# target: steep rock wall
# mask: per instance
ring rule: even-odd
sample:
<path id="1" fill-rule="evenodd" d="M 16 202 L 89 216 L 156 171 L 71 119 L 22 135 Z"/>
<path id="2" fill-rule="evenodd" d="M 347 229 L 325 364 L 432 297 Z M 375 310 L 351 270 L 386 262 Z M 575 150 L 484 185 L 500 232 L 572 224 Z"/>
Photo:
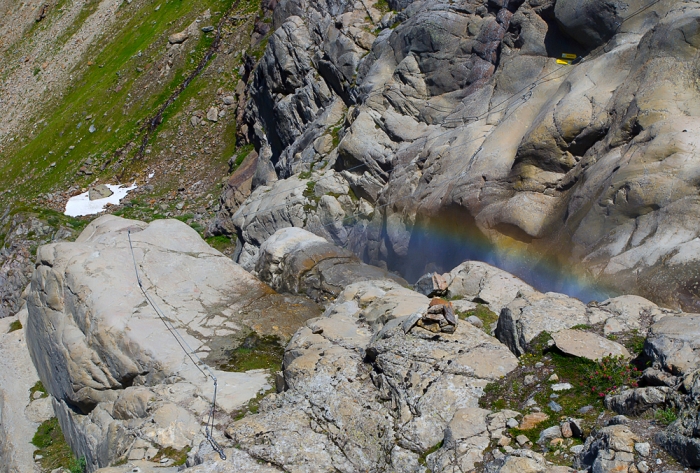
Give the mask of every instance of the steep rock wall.
<path id="1" fill-rule="evenodd" d="M 634 292 L 671 306 L 694 307 L 699 208 L 696 196 L 697 54 L 700 8 L 696 2 L 588 1 L 532 1 L 388 2 L 396 11 L 383 12 L 372 2 L 341 2 L 331 8 L 324 4 L 287 0 L 277 5 L 276 29 L 250 83 L 246 114 L 248 138 L 261 150 L 253 192 L 243 204 L 224 198 L 214 231 L 236 231 L 241 238 L 241 261 L 253 268 L 259 245 L 279 227 L 301 226 L 351 249 L 366 261 L 396 269 L 411 281 L 430 269 L 447 270 L 463 259 L 476 258 L 493 262 L 533 281 L 545 263 L 573 267 L 592 280 L 622 292 Z M 572 66 L 556 63 L 564 52 L 579 56 Z M 277 217 L 295 206 L 305 211 L 297 218 Z M 344 179 L 331 190 L 312 188 L 339 178 Z M 264 233 L 252 231 L 261 220 L 270 223 Z M 303 182 L 286 183 L 293 174 Z"/>

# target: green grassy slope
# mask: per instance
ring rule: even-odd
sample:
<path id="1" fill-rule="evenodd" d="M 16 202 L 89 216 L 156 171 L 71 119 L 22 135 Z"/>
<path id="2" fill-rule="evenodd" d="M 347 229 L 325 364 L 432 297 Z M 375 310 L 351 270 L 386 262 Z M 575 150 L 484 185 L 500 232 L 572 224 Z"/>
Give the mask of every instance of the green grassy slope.
<path id="1" fill-rule="evenodd" d="M 183 30 L 207 10 L 211 11 L 211 18 L 202 20 L 197 26 L 217 25 L 222 16 L 233 7 L 236 14 L 256 13 L 259 8 L 259 0 L 145 0 L 122 4 L 118 12 L 117 30 L 105 33 L 72 74 L 73 80 L 62 97 L 46 105 L 37 128 L 22 137 L 0 157 L 0 188 L 12 190 L 0 198 L 8 203 L 31 200 L 41 193 L 61 190 L 71 185 L 86 186 L 97 176 L 129 178 L 131 156 L 140 142 L 142 125 L 197 66 L 214 39 L 215 33 L 202 34 L 199 39 L 191 38 L 186 42 L 179 61 L 173 61 L 171 72 L 161 77 L 161 70 L 167 53 L 168 35 Z M 163 129 L 174 128 L 167 121 L 177 115 L 185 100 L 207 89 L 208 85 L 201 80 L 195 80 L 181 98 L 172 105 L 164 115 Z M 88 2 L 66 34 L 72 34 L 94 9 L 95 2 Z M 88 158 L 95 162 L 96 175 L 76 176 L 77 171 Z M 227 71 L 227 86 L 236 79 L 234 71 Z M 228 124 L 229 132 L 236 127 Z"/>

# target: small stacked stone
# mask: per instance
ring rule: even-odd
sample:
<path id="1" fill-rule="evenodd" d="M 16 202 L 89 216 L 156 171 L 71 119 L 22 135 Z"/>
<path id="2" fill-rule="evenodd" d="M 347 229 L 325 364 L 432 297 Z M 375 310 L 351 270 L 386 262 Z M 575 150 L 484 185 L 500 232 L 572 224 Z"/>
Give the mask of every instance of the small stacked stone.
<path id="1" fill-rule="evenodd" d="M 432 332 L 437 333 L 441 332 L 446 333 L 455 333 L 457 322 L 452 304 L 448 301 L 438 297 L 432 299 L 426 312 L 416 324 L 421 327 Z"/>

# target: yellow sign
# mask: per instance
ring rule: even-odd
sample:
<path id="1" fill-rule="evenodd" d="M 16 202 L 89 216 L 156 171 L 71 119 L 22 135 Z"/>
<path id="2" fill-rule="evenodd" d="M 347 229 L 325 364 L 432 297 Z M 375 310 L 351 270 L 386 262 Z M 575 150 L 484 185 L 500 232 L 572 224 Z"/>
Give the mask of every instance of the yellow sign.
<path id="1" fill-rule="evenodd" d="M 566 65 L 571 65 L 571 61 L 559 59 L 557 59 L 556 62 L 557 64 Z"/>
<path id="2" fill-rule="evenodd" d="M 564 53 L 562 54 L 562 58 L 567 59 L 576 59 L 577 57 L 577 55 L 576 54 Z"/>

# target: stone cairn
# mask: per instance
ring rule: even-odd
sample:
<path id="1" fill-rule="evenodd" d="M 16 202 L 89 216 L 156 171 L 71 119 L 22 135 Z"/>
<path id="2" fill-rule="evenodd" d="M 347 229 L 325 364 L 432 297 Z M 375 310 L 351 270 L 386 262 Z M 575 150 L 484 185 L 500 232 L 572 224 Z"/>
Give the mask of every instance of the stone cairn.
<path id="1" fill-rule="evenodd" d="M 432 299 L 426 312 L 417 320 L 416 325 L 434 333 L 454 333 L 456 329 L 457 319 L 451 302 L 438 297 Z"/>

